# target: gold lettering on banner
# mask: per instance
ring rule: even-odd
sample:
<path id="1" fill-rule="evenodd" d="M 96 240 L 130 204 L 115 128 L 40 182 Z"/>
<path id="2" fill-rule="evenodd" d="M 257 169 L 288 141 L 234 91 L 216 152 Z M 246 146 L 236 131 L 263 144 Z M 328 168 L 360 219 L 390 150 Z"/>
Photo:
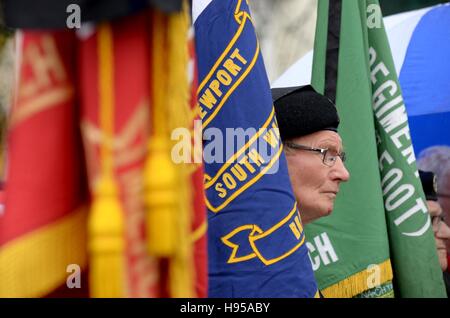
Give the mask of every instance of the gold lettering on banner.
<path id="1" fill-rule="evenodd" d="M 62 61 L 53 38 L 49 35 L 43 35 L 39 42 L 30 43 L 24 50 L 23 58 L 21 67 L 21 78 L 18 91 L 18 101 L 13 109 L 11 117 L 11 127 L 29 118 L 42 111 L 58 106 L 72 98 L 74 93 L 73 87 L 69 81 Z"/>
<path id="2" fill-rule="evenodd" d="M 147 138 L 148 134 L 148 128 L 149 108 L 148 100 L 141 101 L 137 107 L 135 112 L 131 115 L 129 120 L 119 132 L 117 132 L 112 143 L 111 140 L 105 140 L 105 138 L 98 126 L 86 120 L 82 121 L 81 125 L 83 133 L 88 140 L 95 145 L 99 145 L 102 140 L 110 143 L 115 151 L 130 150 L 126 148 L 129 147 L 138 134 L 143 133 Z M 125 161 L 124 164 L 129 163 Z"/>
<path id="3" fill-rule="evenodd" d="M 51 87 L 54 83 L 63 82 L 65 81 L 67 76 L 65 71 L 53 38 L 49 35 L 44 35 L 40 43 L 31 43 L 25 50 L 23 60 L 23 66 L 32 68 L 31 69 L 34 80 L 26 83 L 21 83 L 21 88 L 19 92 L 19 98 L 26 98 L 36 94 L 40 90 Z M 54 78 L 53 82 L 51 80 L 52 76 Z"/>
<path id="4" fill-rule="evenodd" d="M 148 150 L 145 144 L 141 144 L 133 147 L 126 151 L 122 152 L 118 152 L 114 160 L 116 166 L 119 167 L 124 166 L 129 163 L 131 162 L 135 162 L 143 159 L 146 155 Z"/>
<path id="5" fill-rule="evenodd" d="M 12 114 L 11 121 L 11 126 L 13 126 L 36 114 L 59 105 L 70 99 L 73 95 L 73 89 L 69 86 L 65 86 L 67 87 L 56 88 L 44 93 L 37 96 L 28 102 L 23 103 L 19 106 L 15 108 Z"/>

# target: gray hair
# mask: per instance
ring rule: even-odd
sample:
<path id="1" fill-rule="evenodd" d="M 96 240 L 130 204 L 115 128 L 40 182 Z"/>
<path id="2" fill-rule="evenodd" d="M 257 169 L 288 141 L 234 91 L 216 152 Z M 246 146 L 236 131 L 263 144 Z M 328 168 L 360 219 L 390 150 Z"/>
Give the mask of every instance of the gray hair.
<path id="1" fill-rule="evenodd" d="M 450 147 L 441 145 L 439 146 L 434 146 L 427 148 L 420 153 L 417 161 L 417 165 L 420 170 L 433 172 L 436 176 L 438 183 L 438 187 L 445 187 L 446 181 L 450 181 L 445 179 L 450 179 Z"/>

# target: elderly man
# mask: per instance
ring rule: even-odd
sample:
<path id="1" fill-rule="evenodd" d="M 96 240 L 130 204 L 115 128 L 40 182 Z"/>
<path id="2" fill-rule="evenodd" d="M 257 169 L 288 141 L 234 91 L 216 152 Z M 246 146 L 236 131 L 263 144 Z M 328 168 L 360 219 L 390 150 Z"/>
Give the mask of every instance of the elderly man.
<path id="1" fill-rule="evenodd" d="M 437 252 L 441 268 L 444 274 L 444 280 L 446 287 L 447 293 L 450 297 L 450 274 L 448 271 L 448 257 L 445 243 L 450 240 L 450 228 L 444 221 L 443 211 L 438 201 L 437 193 L 437 183 L 435 173 L 419 170 L 420 177 L 426 198 L 429 212 L 431 217 Z"/>
<path id="2" fill-rule="evenodd" d="M 279 88 L 272 89 L 272 94 L 281 137 L 284 145 L 290 179 L 299 208 L 303 223 L 306 224 L 321 217 L 329 215 L 333 211 L 334 202 L 339 191 L 340 182 L 346 182 L 349 178 L 349 173 L 344 166 L 345 156 L 342 145 L 342 141 L 337 131 L 339 120 L 335 105 L 326 97 L 318 93 L 310 86 Z"/>
<path id="3" fill-rule="evenodd" d="M 434 146 L 426 149 L 421 152 L 418 157 L 418 165 L 419 169 L 432 172 L 436 175 L 437 181 L 437 198 L 439 203 L 442 208 L 442 214 L 447 225 L 450 225 L 450 147 L 446 146 Z M 448 262 L 450 262 L 450 240 L 447 240 L 446 244 L 448 257 Z"/>

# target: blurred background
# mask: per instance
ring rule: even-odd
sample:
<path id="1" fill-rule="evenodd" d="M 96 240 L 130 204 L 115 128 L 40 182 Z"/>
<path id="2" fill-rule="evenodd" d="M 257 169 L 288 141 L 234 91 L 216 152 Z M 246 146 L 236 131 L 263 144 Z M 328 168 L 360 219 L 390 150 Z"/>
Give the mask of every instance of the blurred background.
<path id="1" fill-rule="evenodd" d="M 250 2 L 253 16 L 265 61 L 266 68 L 270 82 L 274 81 L 296 61 L 313 48 L 315 32 L 317 0 L 259 0 Z M 6 41 L 3 35 L 0 35 L 0 103 L 2 112 L 9 102 L 9 94 L 11 86 L 11 81 L 13 62 L 13 49 L 10 41 Z M 384 16 L 414 10 L 447 2 L 443 0 L 399 0 L 395 1 L 385 0 L 380 0 L 381 5 Z M 0 27 L 3 34 L 6 30 L 3 23 L 2 10 L 0 10 Z M 7 30 L 6 34 L 11 34 L 11 30 Z M 0 8 L 3 2 L 0 0 Z"/>
<path id="2" fill-rule="evenodd" d="M 258 0 L 256 1 L 250 1 L 253 16 L 265 61 L 266 69 L 271 83 L 276 79 L 296 61 L 313 48 L 314 39 L 317 14 L 316 10 L 317 4 L 317 0 L 285 0 L 281 1 L 273 0 Z M 409 11 L 448 2 L 443 0 L 380 0 L 383 16 Z"/>

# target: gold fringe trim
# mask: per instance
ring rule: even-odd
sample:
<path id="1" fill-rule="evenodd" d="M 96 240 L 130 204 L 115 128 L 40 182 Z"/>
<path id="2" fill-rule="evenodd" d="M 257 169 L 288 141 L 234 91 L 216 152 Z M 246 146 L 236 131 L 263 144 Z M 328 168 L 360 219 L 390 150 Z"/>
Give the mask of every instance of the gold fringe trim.
<path id="1" fill-rule="evenodd" d="M 171 157 L 171 149 L 174 143 L 170 138 L 173 129 L 182 127 L 189 129 L 192 125 L 190 116 L 186 116 L 190 111 L 190 86 L 188 80 L 188 62 L 189 58 L 188 45 L 189 15 L 187 2 L 183 1 L 183 12 L 166 15 L 156 11 L 153 17 L 154 29 L 153 35 L 152 88 L 153 99 L 152 108 L 152 134 L 149 139 L 148 147 L 149 151 L 145 174 L 145 199 L 147 211 L 146 217 L 148 246 L 149 253 L 158 257 L 166 257 L 169 261 L 169 275 L 168 288 L 171 297 L 195 297 L 195 280 L 194 261 L 192 256 L 193 242 L 189 239 L 191 234 L 191 218 L 193 214 L 193 195 L 191 187 L 191 171 L 188 164 L 175 164 Z"/>
<path id="2" fill-rule="evenodd" d="M 370 277 L 374 275 L 372 272 L 365 269 L 337 283 L 322 290 L 322 294 L 327 298 L 351 298 L 373 288 L 368 286 L 368 282 Z M 380 285 L 393 280 L 393 273 L 391 263 L 389 259 L 377 265 L 380 267 Z"/>
<path id="3" fill-rule="evenodd" d="M 183 0 L 183 12 L 170 15 L 168 23 L 169 66 L 168 91 L 171 92 L 168 96 L 169 124 L 170 132 L 179 127 L 190 128 L 193 124 L 188 114 L 190 113 L 190 86 L 188 80 L 188 64 L 189 60 L 188 43 L 188 35 L 190 24 L 189 6 L 186 0 Z M 180 164 L 176 166 L 178 172 L 179 182 L 178 219 L 177 217 L 178 237 L 180 238 L 175 257 L 171 261 L 169 270 L 170 276 L 170 289 L 172 297 L 195 297 L 195 275 L 193 255 L 193 243 L 188 239 L 191 232 L 191 219 L 193 215 L 193 193 L 191 187 L 191 179 L 192 175 L 189 171 L 189 164 Z"/>
<path id="4" fill-rule="evenodd" d="M 0 298 L 25 297 L 42 297 L 48 294 L 63 284 L 71 273 L 67 273 L 67 266 L 71 264 L 77 264 L 83 269 L 87 264 L 86 245 L 86 222 L 87 214 L 86 208 L 82 207 L 53 223 L 20 237 L 8 243 L 0 248 Z"/>
<path id="5" fill-rule="evenodd" d="M 117 188 L 113 180 L 107 177 L 102 177 L 97 185 L 97 190 L 90 215 L 88 227 L 89 231 L 90 271 L 90 289 L 92 297 L 104 297 L 113 298 L 124 297 L 125 292 L 124 287 L 125 258 L 124 257 L 124 227 L 123 212 L 117 194 Z"/>

